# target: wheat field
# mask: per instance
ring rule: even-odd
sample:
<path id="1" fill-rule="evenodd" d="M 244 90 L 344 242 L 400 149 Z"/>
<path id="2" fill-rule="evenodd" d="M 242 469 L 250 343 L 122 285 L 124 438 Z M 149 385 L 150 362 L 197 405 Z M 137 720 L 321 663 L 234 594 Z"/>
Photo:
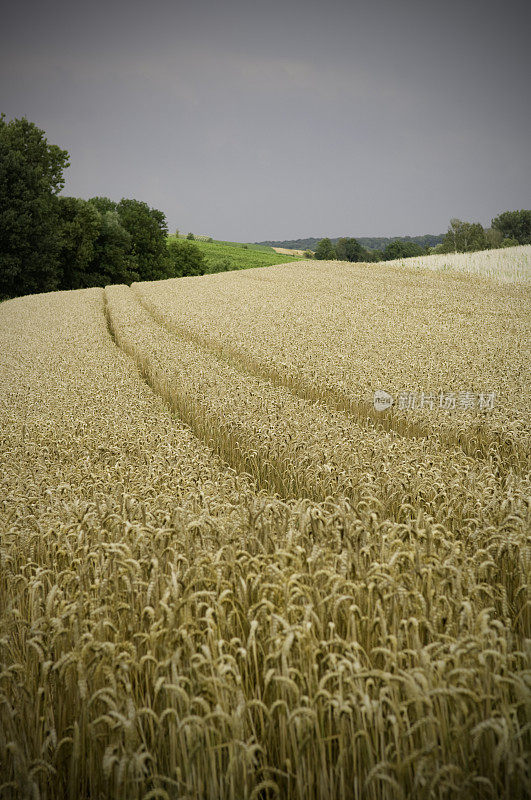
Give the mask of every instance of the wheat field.
<path id="1" fill-rule="evenodd" d="M 505 250 L 504 279 L 395 264 L 364 265 L 309 261 L 207 276 L 31 296 L 0 304 L 1 455 L 0 532 L 0 797 L 10 800 L 104 800 L 473 800 L 526 798 L 530 792 L 531 600 L 530 336 L 531 295 L 513 262 L 520 254 Z M 420 406 L 375 410 L 372 399 L 377 388 L 396 396 L 406 390 L 426 399 Z M 496 398 L 486 409 L 459 401 L 474 394 Z M 454 408 L 436 403 L 441 394 L 458 398 Z"/>
<path id="2" fill-rule="evenodd" d="M 531 245 L 521 245 L 517 247 L 493 249 L 480 252 L 436 254 L 405 259 L 399 259 L 388 263 L 394 265 L 399 265 L 414 269 L 444 271 L 456 271 L 478 276 L 487 277 L 502 283 L 531 283 Z"/>
<path id="3" fill-rule="evenodd" d="M 288 248 L 276 247 L 271 247 L 277 254 L 292 255 L 302 257 L 304 256 L 304 250 Z"/>

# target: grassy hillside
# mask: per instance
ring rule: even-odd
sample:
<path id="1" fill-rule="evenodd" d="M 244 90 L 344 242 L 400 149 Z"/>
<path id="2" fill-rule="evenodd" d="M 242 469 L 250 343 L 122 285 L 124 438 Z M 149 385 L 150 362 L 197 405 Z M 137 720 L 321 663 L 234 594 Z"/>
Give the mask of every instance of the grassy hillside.
<path id="1" fill-rule="evenodd" d="M 529 753 L 530 511 L 531 373 L 524 346 L 531 336 L 531 298 L 527 284 L 398 265 L 310 261 L 199 277 L 30 296 L 0 304 L 0 797 L 216 800 L 477 800 L 526 797 Z M 380 412 L 372 403 L 375 389 L 387 390 L 397 402 Z M 417 400 L 409 408 L 397 401 L 406 388 Z M 479 398 L 493 395 L 493 404 L 481 407 Z"/>
<path id="2" fill-rule="evenodd" d="M 208 267 L 207 271 L 211 273 L 267 266 L 293 261 L 297 258 L 288 255 L 276 253 L 272 247 L 249 244 L 219 241 L 208 242 L 203 238 L 196 238 L 193 243 L 204 253 Z"/>

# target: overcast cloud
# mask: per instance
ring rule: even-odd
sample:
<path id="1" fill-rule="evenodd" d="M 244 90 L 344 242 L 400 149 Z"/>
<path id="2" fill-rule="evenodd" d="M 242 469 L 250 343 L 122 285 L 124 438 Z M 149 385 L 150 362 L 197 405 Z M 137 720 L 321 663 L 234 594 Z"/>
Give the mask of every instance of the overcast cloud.
<path id="1" fill-rule="evenodd" d="M 0 29 L 0 109 L 9 118 L 25 116 L 45 130 L 50 141 L 67 149 L 71 157 L 64 193 L 79 196 L 136 197 L 166 212 L 170 228 L 243 241 L 329 235 L 388 235 L 440 233 L 454 216 L 487 224 L 501 210 L 531 207 L 529 4 L 522 2 L 449 2 L 368 0 L 361 2 L 216 2 L 208 0 L 187 4 L 163 0 L 77 3 L 24 2 L 3 11 Z"/>

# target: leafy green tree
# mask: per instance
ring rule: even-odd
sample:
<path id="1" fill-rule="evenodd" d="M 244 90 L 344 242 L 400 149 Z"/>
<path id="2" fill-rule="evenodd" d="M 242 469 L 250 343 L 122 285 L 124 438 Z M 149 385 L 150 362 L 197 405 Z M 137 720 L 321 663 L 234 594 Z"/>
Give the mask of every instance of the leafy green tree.
<path id="1" fill-rule="evenodd" d="M 488 248 L 488 241 L 483 228 L 480 223 L 470 223 L 452 217 L 448 231 L 444 238 L 442 245 L 442 252 L 472 252 Z"/>
<path id="2" fill-rule="evenodd" d="M 150 208 L 145 202 L 132 199 L 122 199 L 116 207 L 122 227 L 127 231 L 131 238 L 131 254 L 135 260 L 136 270 L 142 280 L 157 280 L 166 278 L 171 276 L 171 271 L 166 244 L 168 232 L 165 215 L 159 210 Z"/>
<path id="3" fill-rule="evenodd" d="M 0 298 L 4 299 L 24 294 L 54 290 L 58 284 L 58 255 L 60 247 L 58 220 L 58 193 L 64 185 L 63 171 L 68 165 L 68 153 L 57 146 L 49 144 L 43 131 L 25 118 L 17 119 L 7 122 L 3 113 L 0 117 Z"/>
<path id="4" fill-rule="evenodd" d="M 86 286 L 86 275 L 94 259 L 95 243 L 100 233 L 102 219 L 101 215 L 93 204 L 80 198 L 59 196 L 58 200 L 60 233 L 59 270 L 58 289 L 76 289 Z"/>
<path id="5" fill-rule="evenodd" d="M 130 284 L 140 279 L 140 275 L 136 270 L 136 262 L 131 253 L 132 237 L 122 225 L 120 217 L 116 210 L 108 210 L 100 214 L 99 230 L 98 235 L 94 243 L 93 256 L 81 278 L 83 287 L 102 286 L 120 283 Z"/>
<path id="6" fill-rule="evenodd" d="M 312 250 L 306 249 L 304 252 L 304 258 L 309 260 L 314 258 L 314 253 Z"/>
<path id="7" fill-rule="evenodd" d="M 502 233 L 497 229 L 492 227 L 485 230 L 485 235 L 487 242 L 489 248 L 495 249 L 500 247 L 503 237 Z"/>
<path id="8" fill-rule="evenodd" d="M 105 220 L 101 234 L 101 240 L 98 246 L 102 248 L 117 274 L 135 274 L 134 280 L 156 280 L 171 277 L 172 271 L 166 246 L 166 241 L 168 233 L 165 215 L 159 210 L 150 208 L 145 202 L 123 198 L 118 204 L 106 197 L 95 197 L 88 200 L 99 212 Z M 116 253 L 120 241 L 125 249 L 121 257 Z M 98 270 L 92 270 L 93 275 L 98 274 Z M 107 213 L 118 216 L 107 217 Z M 106 274 L 105 268 L 100 274 Z M 120 282 L 131 282 L 124 279 Z"/>
<path id="9" fill-rule="evenodd" d="M 375 249 L 371 250 L 365 250 L 365 252 L 363 260 L 370 263 L 374 263 L 379 262 L 383 260 L 383 251 L 379 249 Z"/>
<path id="10" fill-rule="evenodd" d="M 361 262 L 372 262 L 380 260 L 373 254 L 380 252 L 375 250 L 374 251 L 364 247 L 361 244 L 362 250 L 362 255 Z"/>
<path id="11" fill-rule="evenodd" d="M 343 237 L 337 240 L 335 248 L 337 259 L 345 261 L 358 262 L 364 261 L 366 256 L 366 251 L 356 239 L 351 237 Z"/>
<path id="12" fill-rule="evenodd" d="M 185 240 L 171 240 L 167 246 L 171 268 L 171 277 L 178 277 L 200 275 L 205 274 L 207 269 L 203 252 L 196 245 L 189 241 Z"/>
<path id="13" fill-rule="evenodd" d="M 470 226 L 467 247 L 467 251 L 476 251 L 488 249 L 489 245 L 483 226 L 479 223 L 472 223 Z"/>
<path id="14" fill-rule="evenodd" d="M 531 244 L 531 210 L 520 210 L 518 211 L 507 211 L 500 214 L 492 220 L 492 227 L 498 230 L 501 234 L 503 239 L 514 239 L 519 244 Z"/>
<path id="15" fill-rule="evenodd" d="M 101 215 L 109 211 L 115 211 L 117 208 L 117 203 L 109 198 L 104 196 L 91 197 L 88 202 L 89 202 L 98 210 Z"/>
<path id="16" fill-rule="evenodd" d="M 315 252 L 315 259 L 320 260 L 332 260 L 336 259 L 336 253 L 335 249 L 332 244 L 331 240 L 327 236 L 319 241 L 316 247 Z"/>
<path id="17" fill-rule="evenodd" d="M 195 235 L 191 232 L 189 232 L 186 238 L 189 240 L 195 240 Z"/>
<path id="18" fill-rule="evenodd" d="M 501 248 L 518 246 L 520 244 L 519 243 L 516 239 L 512 238 L 506 238 L 501 241 L 500 246 Z"/>
<path id="19" fill-rule="evenodd" d="M 206 273 L 212 274 L 221 272 L 230 271 L 234 268 L 234 263 L 229 257 L 225 257 L 218 260 L 213 261 L 209 261 L 206 267 Z"/>
<path id="20" fill-rule="evenodd" d="M 28 293 L 102 285 L 111 283 L 161 279 L 171 275 L 171 265 L 166 246 L 167 226 L 164 214 L 137 200 L 122 199 L 119 204 L 106 197 L 95 197 L 89 201 L 57 195 L 64 185 L 63 171 L 68 165 L 68 153 L 47 141 L 43 131 L 24 118 L 8 122 L 0 115 L 0 299 Z"/>
<path id="21" fill-rule="evenodd" d="M 415 242 L 407 242 L 396 240 L 388 244 L 383 251 L 383 260 L 389 261 L 397 259 L 415 257 L 425 254 L 425 249 Z"/>

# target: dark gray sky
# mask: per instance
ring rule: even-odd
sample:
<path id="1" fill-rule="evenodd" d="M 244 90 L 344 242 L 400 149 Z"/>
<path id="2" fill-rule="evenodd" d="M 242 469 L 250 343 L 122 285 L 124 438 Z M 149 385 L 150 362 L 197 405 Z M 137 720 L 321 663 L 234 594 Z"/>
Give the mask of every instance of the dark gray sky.
<path id="1" fill-rule="evenodd" d="M 113 0 L 22 2 L 9 10 L 4 3 L 0 26 L 0 108 L 9 118 L 25 116 L 47 132 L 49 141 L 67 149 L 72 157 L 64 193 L 80 196 L 137 197 L 166 212 L 170 228 L 243 241 L 329 235 L 392 235 L 442 232 L 452 216 L 486 223 L 501 210 L 531 207 L 530 13 L 525 2 L 490 0 L 375 0 L 314 2 L 310 0 L 232 1 Z"/>

